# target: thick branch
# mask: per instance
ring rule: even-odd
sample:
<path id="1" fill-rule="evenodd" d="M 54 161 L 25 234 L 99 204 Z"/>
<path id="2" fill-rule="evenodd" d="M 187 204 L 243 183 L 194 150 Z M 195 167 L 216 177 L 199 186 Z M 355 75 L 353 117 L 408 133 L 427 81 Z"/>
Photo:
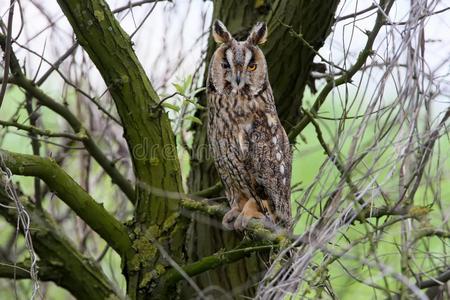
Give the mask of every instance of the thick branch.
<path id="1" fill-rule="evenodd" d="M 274 242 L 277 243 L 284 240 L 288 237 L 284 231 L 285 230 L 277 230 L 267 224 L 264 224 L 255 219 L 251 219 L 246 230 L 246 231 L 250 233 L 256 237 L 261 240 Z M 229 210 L 228 206 L 220 204 L 212 204 L 205 201 L 200 201 L 189 199 L 184 199 L 181 201 L 181 205 L 188 210 L 201 212 L 213 217 L 222 217 Z"/>
<path id="2" fill-rule="evenodd" d="M 19 280 L 22 279 L 31 279 L 29 270 L 30 266 L 25 263 L 18 263 L 14 264 L 13 262 L 5 261 L 0 261 L 0 278 L 4 278 L 15 279 Z M 44 261 L 38 261 L 39 270 L 38 272 L 40 281 L 58 281 L 63 275 L 60 269 L 55 268 L 55 267 L 45 263 Z"/>
<path id="3" fill-rule="evenodd" d="M 223 188 L 223 186 L 221 182 L 219 181 L 214 185 L 212 186 L 196 192 L 192 193 L 192 195 L 199 197 L 209 197 L 218 194 Z"/>
<path id="4" fill-rule="evenodd" d="M 185 273 L 191 277 L 221 266 L 227 264 L 237 261 L 255 252 L 269 250 L 277 247 L 277 245 L 271 244 L 261 244 L 249 246 L 247 245 L 228 251 L 224 251 L 218 252 L 210 256 L 205 257 L 193 263 L 181 267 Z M 172 287 L 178 282 L 184 279 L 183 275 L 175 269 L 171 269 L 161 277 L 161 282 L 165 289 L 162 293 L 164 295 L 167 290 Z"/>
<path id="5" fill-rule="evenodd" d="M 355 211 L 350 212 L 343 217 L 341 223 L 344 224 L 360 222 L 373 218 L 377 219 L 389 216 L 407 216 L 413 218 L 420 218 L 429 213 L 429 209 L 425 207 L 413 207 L 407 208 L 371 207 L 363 209 L 359 212 Z M 271 242 L 276 243 L 289 239 L 294 243 L 299 236 L 288 235 L 284 232 L 262 223 L 255 219 L 251 219 L 246 230 L 258 239 Z M 185 198 L 181 200 L 181 205 L 186 209 L 192 211 L 201 212 L 215 218 L 221 218 L 229 209 L 228 205 L 218 204 L 212 204 L 205 200 L 196 200 Z M 448 233 L 434 230 L 435 231 L 428 231 L 423 235 L 435 235 L 441 237 L 448 237 Z M 298 240 L 295 244 L 299 244 Z"/>
<path id="6" fill-rule="evenodd" d="M 80 254 L 75 247 L 64 235 L 51 217 L 42 210 L 37 209 L 24 198 L 21 201 L 30 217 L 32 225 L 30 229 L 30 233 L 33 241 L 33 247 L 40 259 L 38 263 L 39 268 L 38 275 L 41 280 L 50 280 L 69 291 L 78 299 L 118 299 L 119 297 L 114 290 L 113 285 L 94 262 Z M 6 209 L 0 205 L 0 214 L 13 226 L 17 226 L 17 210 L 13 209 Z M 0 204 L 14 208 L 14 203 L 5 192 L 5 188 L 2 183 L 0 177 Z M 30 274 L 26 271 L 30 268 L 25 264 L 18 264 L 23 269 L 16 269 L 16 279 L 28 278 Z M 9 266 L 0 265 L 0 277 L 6 277 L 13 278 L 14 269 Z"/>
<path id="7" fill-rule="evenodd" d="M 0 156 L 13 174 L 20 175 L 37 177 L 43 180 L 56 194 L 62 200 L 82 219 L 95 231 L 114 249 L 121 255 L 125 255 L 131 247 L 131 245 L 126 228 L 104 209 L 103 205 L 98 203 L 85 191 L 60 167 L 51 159 L 44 158 L 31 155 L 19 154 L 3 150 L 0 150 Z"/>

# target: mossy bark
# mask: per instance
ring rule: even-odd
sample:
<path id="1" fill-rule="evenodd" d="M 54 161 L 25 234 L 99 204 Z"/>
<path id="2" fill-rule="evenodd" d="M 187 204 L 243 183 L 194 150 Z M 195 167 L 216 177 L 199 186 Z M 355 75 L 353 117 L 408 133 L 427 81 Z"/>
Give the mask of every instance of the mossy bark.
<path id="1" fill-rule="evenodd" d="M 39 270 L 39 278 L 52 281 L 56 284 L 66 289 L 78 299 L 118 299 L 122 297 L 113 289 L 113 285 L 108 279 L 97 264 L 77 251 L 76 247 L 65 237 L 65 234 L 60 231 L 59 227 L 50 216 L 41 210 L 35 208 L 33 204 L 29 203 L 23 198 L 21 202 L 32 221 L 32 228 L 30 228 L 30 232 L 33 243 L 34 251 L 38 254 L 40 261 L 45 262 L 41 273 L 41 264 L 38 262 Z M 1 215 L 14 226 L 16 226 L 18 217 L 16 209 L 0 209 Z M 6 193 L 2 182 L 3 178 L 0 178 L 0 204 L 10 207 L 16 206 Z M 26 266 L 27 269 L 31 266 Z"/>
<path id="2" fill-rule="evenodd" d="M 300 110 L 304 91 L 309 79 L 315 53 L 299 39 L 291 35 L 288 28 L 281 23 L 291 26 L 293 30 L 303 34 L 304 39 L 317 49 L 321 47 L 333 24 L 334 16 L 339 1 L 318 1 L 280 0 L 276 1 L 252 0 L 215 0 L 214 5 L 213 19 L 220 19 L 239 40 L 245 38 L 247 33 L 259 19 L 268 22 L 269 31 L 268 42 L 261 47 L 265 54 L 268 63 L 269 75 L 275 98 L 279 115 L 287 131 L 301 118 Z M 261 256 L 252 255 L 236 262 L 207 272 L 196 277 L 199 286 L 205 288 L 214 285 L 223 291 L 217 290 L 212 294 L 221 295 L 225 292 L 234 296 L 234 291 L 241 296 L 253 296 L 255 291 L 255 282 L 259 281 L 267 268 Z M 232 249 L 242 240 L 242 236 L 236 233 L 224 231 L 214 224 L 202 219 L 191 222 L 188 234 L 187 244 L 189 261 L 195 261 L 202 257 L 208 256 L 221 249 Z M 195 131 L 191 163 L 191 172 L 189 176 L 189 188 L 191 192 L 201 190 L 215 184 L 219 179 L 209 155 L 204 149 L 207 142 L 205 126 L 196 125 L 191 129 Z M 208 45 L 207 60 L 208 64 L 216 46 L 211 38 Z M 206 123 L 206 113 L 198 111 L 197 116 Z M 185 294 L 189 295 L 189 287 L 185 287 Z M 204 94 L 201 100 L 206 105 L 206 98 Z"/>
<path id="3" fill-rule="evenodd" d="M 79 1 L 75 0 L 57 0 L 71 25 L 80 44 L 88 54 L 102 76 L 115 102 L 124 130 L 124 136 L 127 142 L 132 159 L 136 181 L 135 189 L 136 205 L 134 222 L 130 226 L 133 254 L 124 259 L 124 270 L 127 280 L 128 297 L 132 299 L 145 298 L 151 295 L 151 281 L 166 269 L 167 263 L 153 245 L 158 242 L 179 264 L 183 260 L 182 242 L 184 234 L 183 222 L 179 217 L 180 206 L 177 197 L 171 196 L 167 193 L 183 193 L 174 136 L 167 115 L 158 103 L 159 99 L 134 52 L 130 38 L 123 30 L 104 0 Z"/>

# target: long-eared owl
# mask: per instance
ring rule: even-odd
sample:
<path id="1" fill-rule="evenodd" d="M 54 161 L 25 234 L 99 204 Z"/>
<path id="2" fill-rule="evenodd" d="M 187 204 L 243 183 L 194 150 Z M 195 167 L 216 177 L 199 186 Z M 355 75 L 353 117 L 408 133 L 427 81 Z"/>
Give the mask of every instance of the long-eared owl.
<path id="1" fill-rule="evenodd" d="M 236 41 L 221 21 L 215 21 L 212 28 L 214 40 L 221 45 L 216 50 L 210 62 L 207 83 L 208 109 L 208 137 L 216 168 L 221 178 L 231 209 L 224 217 L 222 223 L 226 228 L 242 230 L 251 218 L 257 218 L 284 226 L 289 226 L 291 221 L 290 190 L 292 155 L 287 135 L 277 115 L 274 99 L 268 76 L 267 65 L 264 55 L 258 45 L 264 43 L 267 37 L 267 27 L 265 23 L 257 23 L 245 41 Z"/>

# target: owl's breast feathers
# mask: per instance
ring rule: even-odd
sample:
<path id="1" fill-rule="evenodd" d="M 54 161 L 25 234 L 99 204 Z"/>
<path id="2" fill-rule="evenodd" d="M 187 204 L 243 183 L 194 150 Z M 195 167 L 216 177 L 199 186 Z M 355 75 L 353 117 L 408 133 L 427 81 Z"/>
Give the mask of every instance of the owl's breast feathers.
<path id="1" fill-rule="evenodd" d="M 290 202 L 290 187 L 292 158 L 290 145 L 286 134 L 278 118 L 271 91 L 270 86 L 255 96 L 241 95 L 227 95 L 212 93 L 208 93 L 208 107 L 209 111 L 208 134 L 212 152 L 219 174 L 224 184 L 226 193 L 232 207 L 240 200 L 232 199 L 234 195 L 241 193 L 256 200 L 263 212 L 269 212 L 275 216 L 276 221 L 288 225 L 291 219 Z"/>

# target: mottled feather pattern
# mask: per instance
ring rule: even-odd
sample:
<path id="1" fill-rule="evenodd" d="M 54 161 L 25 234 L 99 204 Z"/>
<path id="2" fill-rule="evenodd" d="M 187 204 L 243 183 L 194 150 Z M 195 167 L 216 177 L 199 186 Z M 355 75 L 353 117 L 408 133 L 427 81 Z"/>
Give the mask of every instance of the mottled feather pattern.
<path id="1" fill-rule="evenodd" d="M 249 218 L 263 218 L 287 227 L 291 221 L 290 190 L 292 156 L 290 144 L 277 114 L 272 91 L 268 78 L 266 62 L 261 50 L 256 46 L 260 40 L 265 39 L 267 30 L 264 24 L 257 24 L 250 35 L 248 40 L 244 42 L 234 41 L 224 25 L 216 22 L 214 28 L 216 41 L 223 43 L 216 51 L 210 64 L 207 89 L 208 99 L 208 137 L 216 168 L 224 185 L 225 192 L 232 210 L 224 217 L 224 225 L 230 228 L 241 229 L 246 226 Z"/>

